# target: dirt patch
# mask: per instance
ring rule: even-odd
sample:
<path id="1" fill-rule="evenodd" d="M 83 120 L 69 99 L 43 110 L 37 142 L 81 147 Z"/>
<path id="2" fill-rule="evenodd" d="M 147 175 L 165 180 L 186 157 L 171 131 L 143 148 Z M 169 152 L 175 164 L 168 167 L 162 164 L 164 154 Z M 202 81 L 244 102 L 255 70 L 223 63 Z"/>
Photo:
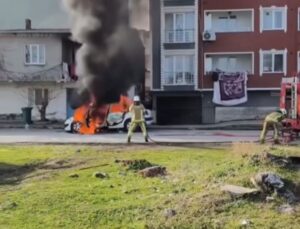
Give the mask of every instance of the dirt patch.
<path id="1" fill-rule="evenodd" d="M 154 166 L 152 167 L 146 168 L 142 170 L 139 171 L 139 174 L 144 177 L 146 178 L 147 177 L 154 177 L 163 176 L 167 175 L 166 168 L 164 167 L 158 166 Z"/>
<path id="2" fill-rule="evenodd" d="M 35 171 L 39 165 L 40 164 L 34 164 L 20 165 L 16 165 L 0 163 L 0 185 L 4 185 L 11 184 L 9 185 L 17 184 L 21 181 L 29 174 Z"/>
<path id="3" fill-rule="evenodd" d="M 257 166 L 266 165 L 270 165 L 279 167 L 287 169 L 300 169 L 300 157 L 296 156 L 281 156 L 269 153 L 270 152 L 264 151 L 261 153 L 251 155 L 247 155 L 243 157 L 249 158 L 248 159 L 251 165 Z"/>
<path id="4" fill-rule="evenodd" d="M 127 170 L 131 170 L 136 171 L 142 170 L 147 168 L 155 166 L 155 165 L 146 160 L 117 160 L 114 162 L 123 165 L 121 166 L 127 167 Z"/>
<path id="5" fill-rule="evenodd" d="M 56 159 L 57 160 L 52 160 L 48 161 L 45 163 L 39 166 L 39 169 L 48 170 L 54 170 L 67 169 L 77 167 L 79 167 L 87 163 L 86 162 L 86 161 L 81 160 L 69 159 L 58 160 Z"/>

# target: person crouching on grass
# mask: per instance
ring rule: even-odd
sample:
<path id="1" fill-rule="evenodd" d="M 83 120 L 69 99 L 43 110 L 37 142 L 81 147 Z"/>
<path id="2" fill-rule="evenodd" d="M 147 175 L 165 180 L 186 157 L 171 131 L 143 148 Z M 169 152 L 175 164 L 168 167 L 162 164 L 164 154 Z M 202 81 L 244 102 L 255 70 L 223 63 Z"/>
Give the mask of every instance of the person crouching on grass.
<path id="1" fill-rule="evenodd" d="M 280 109 L 279 111 L 273 112 L 266 116 L 266 117 L 264 121 L 263 128 L 260 137 L 260 143 L 263 144 L 265 143 L 266 136 L 269 128 L 272 127 L 273 127 L 274 132 L 273 136 L 275 145 L 276 144 L 279 144 L 279 130 L 282 125 L 282 121 L 286 118 L 287 118 L 287 113 L 286 109 Z"/>
<path id="2" fill-rule="evenodd" d="M 134 103 L 130 106 L 129 110 L 131 113 L 131 122 L 128 131 L 127 143 L 130 143 L 131 141 L 132 136 L 137 126 L 139 126 L 141 129 L 143 133 L 145 140 L 145 142 L 148 142 L 148 135 L 145 123 L 144 115 L 145 109 L 143 105 L 140 100 L 139 96 L 134 96 Z"/>

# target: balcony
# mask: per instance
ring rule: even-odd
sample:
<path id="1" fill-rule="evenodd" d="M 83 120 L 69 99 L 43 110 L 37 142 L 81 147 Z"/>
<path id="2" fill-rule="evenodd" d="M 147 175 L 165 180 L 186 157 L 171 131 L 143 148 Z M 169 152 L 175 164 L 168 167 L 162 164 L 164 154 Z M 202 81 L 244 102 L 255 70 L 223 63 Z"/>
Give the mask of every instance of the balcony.
<path id="1" fill-rule="evenodd" d="M 241 53 L 223 54 L 213 53 L 211 54 L 206 54 L 205 59 L 205 68 L 206 74 L 217 69 L 218 69 L 225 72 L 248 72 L 250 75 L 254 73 L 254 70 L 253 53 Z"/>
<path id="2" fill-rule="evenodd" d="M 195 41 L 195 30 L 193 29 L 189 29 L 185 30 L 166 30 L 165 33 L 165 43 L 169 44 L 180 43 L 194 43 Z"/>
<path id="3" fill-rule="evenodd" d="M 72 70 L 72 66 L 68 66 L 67 70 L 65 65 L 65 68 L 62 63 L 61 65 L 59 65 L 49 69 L 31 73 L 22 73 L 10 71 L 2 69 L 0 69 L 0 82 L 20 83 L 33 82 L 50 82 L 65 83 L 74 81 L 76 79 L 72 76 L 72 72 L 71 75 L 69 69 L 70 67 Z"/>
<path id="4" fill-rule="evenodd" d="M 253 14 L 254 14 L 252 10 L 236 10 L 232 11 L 220 10 L 213 10 L 209 11 L 205 11 L 205 30 L 208 31 L 213 31 L 217 33 L 240 32 L 250 32 L 254 31 L 254 18 Z"/>
<path id="5" fill-rule="evenodd" d="M 165 72 L 163 78 L 163 85 L 166 86 L 190 86 L 194 85 L 194 73 L 190 72 Z"/>

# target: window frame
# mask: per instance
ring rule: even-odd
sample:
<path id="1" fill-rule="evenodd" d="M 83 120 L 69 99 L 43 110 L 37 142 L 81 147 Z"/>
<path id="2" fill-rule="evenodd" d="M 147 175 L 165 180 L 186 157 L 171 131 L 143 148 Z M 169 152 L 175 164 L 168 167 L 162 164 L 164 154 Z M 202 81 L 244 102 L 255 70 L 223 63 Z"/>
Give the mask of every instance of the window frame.
<path id="1" fill-rule="evenodd" d="M 196 42 L 195 32 L 196 30 L 196 25 L 195 21 L 196 19 L 196 15 L 194 10 L 186 10 L 188 11 L 184 11 L 176 12 L 166 11 L 163 13 L 164 17 L 163 22 L 164 20 L 164 43 L 169 44 L 178 43 L 182 44 L 183 43 L 192 43 Z M 177 30 L 176 27 L 177 15 L 183 15 L 183 27 L 182 31 L 183 33 L 183 37 L 182 41 L 178 40 L 176 34 Z M 193 22 L 193 28 L 191 29 L 187 29 L 186 19 L 187 15 L 188 14 L 193 14 L 194 19 Z M 173 26 L 172 30 L 168 30 L 166 27 L 166 16 L 171 13 L 173 21 Z M 187 35 L 189 30 L 190 31 L 192 35 L 192 39 L 191 40 L 187 39 L 191 36 Z M 169 39 L 169 32 L 173 33 L 173 39 Z"/>
<path id="2" fill-rule="evenodd" d="M 255 9 L 253 8 L 241 8 L 237 9 L 231 9 L 211 10 L 204 10 L 203 18 L 204 24 L 204 31 L 213 31 L 217 33 L 237 33 L 254 32 L 255 30 Z M 231 16 L 236 16 L 237 18 L 237 23 L 238 21 L 238 17 L 237 13 L 244 12 L 250 13 L 251 19 L 251 25 L 249 28 L 241 30 L 223 31 L 217 31 L 213 26 L 213 19 L 212 15 L 215 13 L 224 13 L 227 12 L 232 12 L 233 15 Z"/>
<path id="3" fill-rule="evenodd" d="M 287 75 L 287 49 L 283 50 L 277 50 L 273 49 L 271 50 L 260 50 L 260 76 L 274 74 L 282 74 Z M 264 55 L 272 55 L 272 71 L 268 72 L 265 72 L 264 69 Z M 282 71 L 274 71 L 275 69 L 275 55 L 279 55 L 279 54 L 283 56 L 283 62 Z"/>
<path id="4" fill-rule="evenodd" d="M 213 69 L 213 57 L 215 56 L 219 57 L 220 56 L 227 56 L 228 59 L 235 57 L 237 62 L 239 55 L 250 55 L 251 57 L 251 70 L 249 71 L 248 72 L 249 75 L 254 75 L 255 73 L 255 52 L 249 51 L 245 51 L 247 52 L 208 52 L 204 53 L 204 67 L 203 72 L 204 76 L 209 76 L 209 72 L 210 73 L 216 69 Z"/>
<path id="5" fill-rule="evenodd" d="M 194 86 L 196 82 L 195 75 L 195 61 L 196 59 L 194 54 L 167 54 L 164 56 L 163 75 L 162 86 Z M 183 62 L 182 65 L 183 67 L 181 72 L 177 72 L 176 66 L 177 67 L 176 61 L 177 63 L 177 58 L 183 58 Z M 172 57 L 172 71 L 166 71 L 167 67 L 167 61 L 166 61 L 168 57 Z M 178 73 L 182 73 L 183 75 L 183 81 L 182 83 L 178 83 L 176 79 L 176 74 Z M 167 75 L 168 73 L 172 73 L 173 81 L 173 83 L 167 83 Z M 192 83 L 188 83 L 186 79 L 187 77 L 186 73 L 191 73 L 193 77 L 192 79 Z M 190 57 L 192 59 L 192 63 L 193 68 L 191 72 L 190 71 L 188 66 L 192 64 L 187 61 Z"/>
<path id="6" fill-rule="evenodd" d="M 300 6 L 298 9 L 297 20 L 298 18 L 297 22 L 297 27 L 299 32 L 300 30 Z"/>
<path id="7" fill-rule="evenodd" d="M 224 30 L 220 30 L 217 32 L 221 33 L 236 32 L 238 32 L 233 29 L 237 26 L 232 26 L 231 22 L 235 22 L 235 25 L 238 21 L 238 19 L 237 15 L 228 15 L 226 16 L 219 16 L 218 19 L 218 23 L 220 23 L 220 20 L 223 20 L 224 26 L 223 25 Z"/>
<path id="8" fill-rule="evenodd" d="M 300 71 L 300 51 L 298 51 L 297 54 L 297 73 L 299 73 Z"/>
<path id="9" fill-rule="evenodd" d="M 281 7 L 274 6 L 268 7 L 264 7 L 260 6 L 260 32 L 273 31 L 282 31 L 287 32 L 287 6 Z M 265 28 L 264 25 L 264 15 L 265 11 L 271 11 L 272 15 L 272 27 L 270 28 Z M 282 14 L 282 27 L 280 28 L 275 28 L 276 20 L 276 12 L 281 12 Z"/>
<path id="10" fill-rule="evenodd" d="M 43 44 L 26 44 L 25 47 L 25 62 L 24 60 L 25 65 L 30 66 L 41 66 L 46 65 L 46 46 Z M 33 61 L 33 49 L 36 48 L 37 50 L 37 61 Z M 29 49 L 29 56 L 30 60 L 31 61 L 27 62 L 27 46 Z M 40 58 L 41 48 L 44 56 L 42 63 L 40 60 L 41 60 Z"/>

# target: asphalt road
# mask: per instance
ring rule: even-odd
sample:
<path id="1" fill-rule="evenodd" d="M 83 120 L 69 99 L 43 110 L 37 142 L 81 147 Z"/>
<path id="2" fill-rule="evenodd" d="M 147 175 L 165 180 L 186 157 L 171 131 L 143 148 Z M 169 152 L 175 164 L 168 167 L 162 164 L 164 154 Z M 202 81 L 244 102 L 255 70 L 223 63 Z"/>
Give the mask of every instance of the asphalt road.
<path id="1" fill-rule="evenodd" d="M 96 135 L 82 135 L 65 133 L 64 131 L 56 130 L 41 130 L 31 129 L 27 130 L 23 129 L 0 129 L 0 144 L 23 143 L 53 144 L 106 144 L 117 144 L 126 143 L 126 133 L 120 132 L 103 133 Z M 207 130 L 209 131 L 201 130 L 152 130 L 148 133 L 152 139 L 157 142 L 168 143 L 215 143 L 246 142 L 258 141 L 259 131 L 247 131 Z M 142 143 L 145 142 L 141 133 L 136 133 L 131 141 L 134 143 Z"/>

